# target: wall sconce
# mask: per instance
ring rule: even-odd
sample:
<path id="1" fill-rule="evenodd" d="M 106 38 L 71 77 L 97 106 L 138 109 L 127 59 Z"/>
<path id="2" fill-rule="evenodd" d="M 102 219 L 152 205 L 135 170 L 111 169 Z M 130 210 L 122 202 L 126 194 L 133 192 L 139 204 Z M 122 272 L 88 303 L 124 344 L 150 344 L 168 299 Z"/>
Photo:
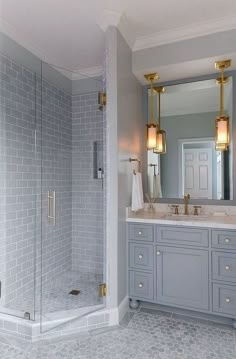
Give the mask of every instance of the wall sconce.
<path id="1" fill-rule="evenodd" d="M 223 61 L 219 61 L 215 62 L 215 67 L 216 69 L 221 71 L 221 77 L 216 80 L 216 83 L 220 85 L 220 113 L 219 117 L 216 118 L 215 127 L 216 134 L 215 135 L 215 146 L 216 150 L 220 151 L 224 151 L 228 149 L 229 141 L 229 116 L 225 116 L 224 113 L 224 84 L 228 82 L 228 77 L 224 77 L 224 70 L 230 67 L 231 65 L 231 60 L 225 60 Z"/>
<path id="2" fill-rule="evenodd" d="M 159 75 L 156 73 L 150 73 L 152 74 L 148 74 L 144 75 L 145 79 L 151 83 L 151 93 L 150 97 L 149 116 L 149 120 L 147 126 L 146 124 L 147 130 L 147 139 L 146 146 L 147 150 L 152 150 L 156 148 L 157 140 L 157 135 L 156 137 L 157 129 L 157 125 L 154 120 L 154 96 L 153 81 L 159 79 Z"/>
<path id="3" fill-rule="evenodd" d="M 165 88 L 163 87 L 156 87 L 155 86 L 154 91 L 158 93 L 158 100 L 159 104 L 158 113 L 158 127 L 156 135 L 157 137 L 156 142 L 156 146 L 153 150 L 154 153 L 158 154 L 162 154 L 166 153 L 166 133 L 165 131 L 161 129 L 161 94 L 165 92 Z"/>

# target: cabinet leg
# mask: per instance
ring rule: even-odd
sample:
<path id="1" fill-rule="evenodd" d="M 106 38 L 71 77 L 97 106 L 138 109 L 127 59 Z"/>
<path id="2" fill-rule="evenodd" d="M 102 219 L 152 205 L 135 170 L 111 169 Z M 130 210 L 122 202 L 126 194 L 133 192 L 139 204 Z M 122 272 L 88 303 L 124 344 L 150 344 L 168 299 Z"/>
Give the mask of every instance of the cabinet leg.
<path id="1" fill-rule="evenodd" d="M 138 300 L 130 299 L 129 305 L 131 309 L 138 309 L 140 304 L 140 302 Z"/>
<path id="2" fill-rule="evenodd" d="M 233 325 L 232 323 L 234 329 L 236 329 L 236 319 L 234 319 L 233 321 Z"/>

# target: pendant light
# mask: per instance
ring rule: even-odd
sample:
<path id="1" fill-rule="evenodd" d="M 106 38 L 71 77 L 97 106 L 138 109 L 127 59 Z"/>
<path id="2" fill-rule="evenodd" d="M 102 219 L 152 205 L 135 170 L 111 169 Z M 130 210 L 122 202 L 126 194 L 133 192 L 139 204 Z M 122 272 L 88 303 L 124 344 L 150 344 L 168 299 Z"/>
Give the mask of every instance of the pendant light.
<path id="1" fill-rule="evenodd" d="M 157 139 L 156 132 L 157 134 L 157 125 L 154 120 L 154 96 L 153 81 L 159 79 L 159 75 L 156 73 L 150 73 L 152 74 L 148 74 L 144 75 L 144 76 L 148 82 L 149 81 L 151 85 L 150 105 L 149 108 L 149 120 L 147 126 L 146 124 L 147 130 L 147 139 L 146 146 L 147 150 L 151 150 L 155 148 L 156 147 Z"/>
<path id="2" fill-rule="evenodd" d="M 157 136 L 155 149 L 153 149 L 153 152 L 157 154 L 162 154 L 166 153 L 166 133 L 165 131 L 161 129 L 161 94 L 165 92 L 165 88 L 163 87 L 157 87 L 153 89 L 158 93 L 158 101 L 159 105 L 158 110 L 158 125 L 157 132 L 156 136 Z"/>
<path id="3" fill-rule="evenodd" d="M 215 62 L 215 67 L 216 69 L 221 71 L 221 77 L 216 80 L 217 84 L 221 85 L 220 86 L 220 114 L 216 119 L 215 128 L 216 126 L 215 145 L 216 150 L 220 151 L 224 151 L 228 149 L 229 141 L 229 116 L 225 116 L 224 113 L 224 84 L 228 81 L 228 77 L 224 77 L 224 70 L 230 67 L 231 65 L 231 60 L 225 60 L 223 61 L 219 61 Z"/>

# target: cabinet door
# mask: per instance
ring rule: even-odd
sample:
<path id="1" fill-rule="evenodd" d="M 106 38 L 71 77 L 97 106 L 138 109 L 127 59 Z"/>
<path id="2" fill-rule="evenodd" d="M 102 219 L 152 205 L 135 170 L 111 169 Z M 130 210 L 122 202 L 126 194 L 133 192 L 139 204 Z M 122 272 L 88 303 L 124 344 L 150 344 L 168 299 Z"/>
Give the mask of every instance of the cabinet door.
<path id="1" fill-rule="evenodd" d="M 157 298 L 158 302 L 167 304 L 187 307 L 197 309 L 208 309 L 209 305 L 208 266 L 208 252 L 203 250 L 193 249 L 184 249 L 161 246 L 157 246 L 156 252 L 157 258 Z"/>

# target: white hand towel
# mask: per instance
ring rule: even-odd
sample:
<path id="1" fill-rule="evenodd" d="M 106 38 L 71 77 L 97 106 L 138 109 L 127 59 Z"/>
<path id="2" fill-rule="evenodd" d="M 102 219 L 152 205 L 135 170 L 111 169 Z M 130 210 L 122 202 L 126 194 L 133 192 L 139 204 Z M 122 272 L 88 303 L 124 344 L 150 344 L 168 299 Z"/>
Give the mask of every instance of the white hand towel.
<path id="1" fill-rule="evenodd" d="M 131 207 L 132 211 L 137 211 L 144 208 L 143 193 L 142 182 L 142 178 L 141 173 L 137 172 L 139 173 L 133 174 L 132 189 L 132 202 Z"/>
<path id="2" fill-rule="evenodd" d="M 162 192 L 161 188 L 160 175 L 158 174 L 156 175 L 154 175 L 153 180 L 153 198 L 162 198 Z"/>

